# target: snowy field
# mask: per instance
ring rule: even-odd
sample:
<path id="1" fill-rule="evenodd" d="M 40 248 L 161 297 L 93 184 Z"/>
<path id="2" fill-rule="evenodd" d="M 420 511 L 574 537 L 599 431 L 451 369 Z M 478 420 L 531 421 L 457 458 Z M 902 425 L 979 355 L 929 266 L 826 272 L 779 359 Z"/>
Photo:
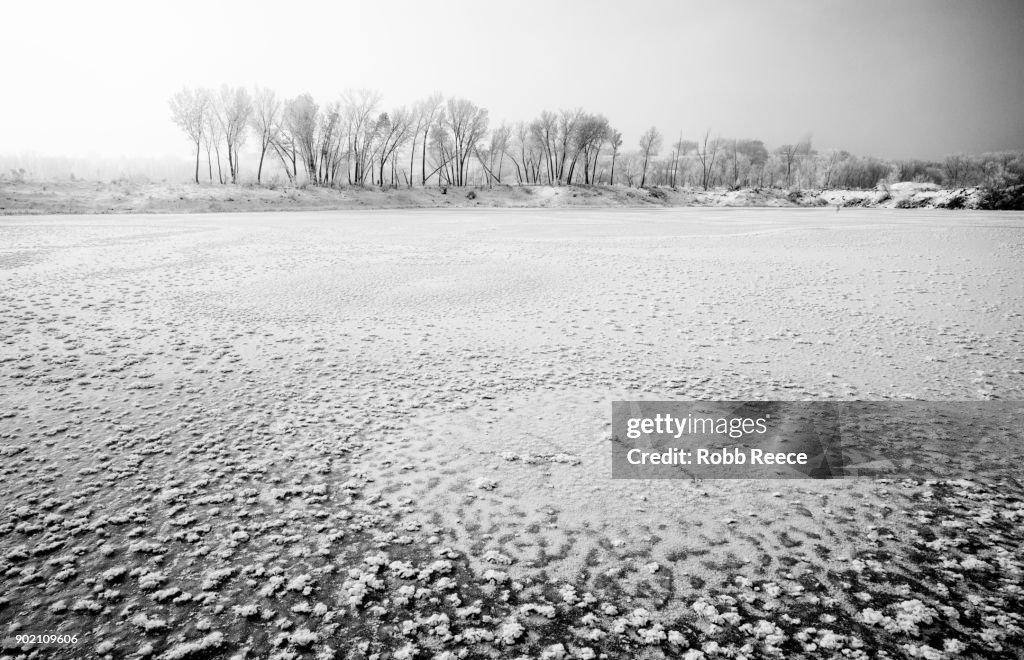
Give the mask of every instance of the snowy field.
<path id="1" fill-rule="evenodd" d="M 842 399 L 1011 400 L 1024 398 L 1024 214 L 866 209 L 427 210 L 93 217 L 0 217 L 0 633 L 11 656 L 17 634 L 76 634 L 77 644 L 34 650 L 38 657 L 336 657 L 340 658 L 853 657 L 1019 657 L 1024 644 L 1024 507 L 1020 464 L 1008 462 L 956 481 L 612 481 L 609 404 L 615 399 Z"/>

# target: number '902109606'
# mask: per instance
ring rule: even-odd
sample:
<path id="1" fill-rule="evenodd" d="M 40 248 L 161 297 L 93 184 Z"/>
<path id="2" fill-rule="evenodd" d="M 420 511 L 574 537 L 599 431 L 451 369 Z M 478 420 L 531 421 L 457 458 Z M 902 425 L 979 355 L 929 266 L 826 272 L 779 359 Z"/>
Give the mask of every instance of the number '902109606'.
<path id="1" fill-rule="evenodd" d="M 40 645 L 74 645 L 78 643 L 79 639 L 78 634 L 18 634 L 5 638 L 3 646 L 8 648 L 13 647 L 19 647 L 29 645 L 39 646 Z"/>

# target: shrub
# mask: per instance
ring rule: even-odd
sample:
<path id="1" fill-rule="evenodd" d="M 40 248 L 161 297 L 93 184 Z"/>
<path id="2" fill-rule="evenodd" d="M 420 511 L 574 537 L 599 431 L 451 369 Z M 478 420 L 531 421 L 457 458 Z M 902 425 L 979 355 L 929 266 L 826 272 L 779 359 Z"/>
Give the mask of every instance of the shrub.
<path id="1" fill-rule="evenodd" d="M 1020 184 L 1001 188 L 983 188 L 979 201 L 978 208 L 986 210 L 1024 210 L 1024 184 Z M 950 200 L 950 204 L 945 208 L 961 208 L 963 203 L 961 198 L 960 202 L 961 206 L 955 207 L 951 205 L 955 199 L 959 199 L 959 194 Z"/>
<path id="2" fill-rule="evenodd" d="M 954 209 L 962 209 L 965 205 L 965 196 L 958 194 L 952 196 L 949 200 L 939 205 L 941 208 Z"/>
<path id="3" fill-rule="evenodd" d="M 477 196 L 476 192 L 472 190 L 471 190 L 466 195 L 467 199 L 471 200 L 475 200 Z"/>
<path id="4" fill-rule="evenodd" d="M 923 199 L 904 198 L 898 201 L 895 208 L 908 209 L 919 208 L 926 205 L 927 201 Z"/>

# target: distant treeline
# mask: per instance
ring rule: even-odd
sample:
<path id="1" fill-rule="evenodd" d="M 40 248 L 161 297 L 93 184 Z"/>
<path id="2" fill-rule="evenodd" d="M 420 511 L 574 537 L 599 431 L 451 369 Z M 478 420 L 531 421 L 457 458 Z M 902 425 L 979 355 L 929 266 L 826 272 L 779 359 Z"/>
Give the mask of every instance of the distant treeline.
<path id="1" fill-rule="evenodd" d="M 444 98 L 437 93 L 412 105 L 382 109 L 380 93 L 364 90 L 347 92 L 336 101 L 320 104 L 309 93 L 283 100 L 270 89 L 223 86 L 219 89 L 182 89 L 170 99 L 171 117 L 193 143 L 193 180 L 225 183 L 242 181 L 240 155 L 251 158 L 245 179 L 261 183 L 269 170 L 293 184 L 321 186 L 370 185 L 393 187 L 421 185 L 484 186 L 496 183 L 565 185 L 574 184 L 616 184 L 641 187 L 676 186 L 707 188 L 864 189 L 902 181 L 932 183 L 946 188 L 979 187 L 1021 195 L 1019 188 L 1024 182 L 1024 154 L 1016 152 L 948 156 L 940 160 L 889 160 L 856 156 L 841 150 L 817 151 L 808 137 L 770 149 L 760 140 L 714 136 L 710 129 L 697 139 L 667 139 L 655 126 L 645 131 L 636 145 L 624 145 L 621 133 L 604 116 L 579 109 L 542 112 L 536 119 L 492 126 L 487 110 L 464 98 Z M 17 177 L 26 173 L 12 170 L 2 176 Z"/>
<path id="2" fill-rule="evenodd" d="M 379 93 L 365 90 L 343 94 L 340 100 L 320 105 L 308 93 L 283 101 L 271 90 L 222 87 L 218 90 L 183 89 L 171 98 L 172 117 L 195 145 L 195 181 L 238 182 L 239 154 L 244 143 L 255 142 L 255 179 L 260 183 L 268 159 L 277 162 L 290 182 L 321 186 L 354 185 L 406 186 L 433 184 L 459 186 L 498 183 L 541 184 L 622 184 L 630 186 L 765 187 L 816 189 L 839 188 L 872 188 L 881 183 L 904 181 L 928 182 L 947 187 L 980 187 L 1003 188 L 1022 182 L 1024 159 L 1021 153 L 998 153 L 975 156 L 953 155 L 939 161 L 896 161 L 858 157 L 841 150 L 815 151 L 809 138 L 769 149 L 761 140 L 718 137 L 707 131 L 698 140 L 666 139 L 656 127 L 646 130 L 635 147 L 626 148 L 621 135 L 604 116 L 579 109 L 543 112 L 533 120 L 490 126 L 488 111 L 466 99 L 431 96 L 413 105 L 383 110 Z"/>
<path id="3" fill-rule="evenodd" d="M 190 172 L 191 164 L 188 157 L 177 158 L 171 157 L 156 158 L 142 157 L 77 157 L 42 155 L 31 153 L 0 155 L 0 181 L 53 181 L 64 180 L 90 182 L 103 182 L 126 181 L 140 182 L 181 181 L 183 172 Z"/>

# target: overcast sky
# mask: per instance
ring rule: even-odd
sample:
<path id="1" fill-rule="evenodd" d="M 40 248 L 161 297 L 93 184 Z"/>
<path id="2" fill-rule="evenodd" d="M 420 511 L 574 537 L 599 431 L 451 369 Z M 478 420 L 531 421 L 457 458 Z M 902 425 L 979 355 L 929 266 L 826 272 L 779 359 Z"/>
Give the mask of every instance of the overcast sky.
<path id="1" fill-rule="evenodd" d="M 811 0 L 712 2 L 669 0 L 372 1 L 358 2 L 106 2 L 5 2 L 0 56 L 4 69 L 0 108 L 0 153 L 33 152 L 46 155 L 187 156 L 190 146 L 170 121 L 167 100 L 181 86 L 266 85 L 287 97 L 308 91 L 321 101 L 335 100 L 347 87 L 380 89 L 388 107 L 411 103 L 435 90 L 468 98 L 489 109 L 493 123 L 534 118 L 541 110 L 577 107 L 606 114 L 632 148 L 646 126 L 656 125 L 668 136 L 694 138 L 709 128 L 721 136 L 761 138 L 770 148 L 811 134 L 816 149 L 843 148 L 858 154 L 891 157 L 938 157 L 948 153 L 1024 149 L 1024 3 L 1020 0 Z"/>

